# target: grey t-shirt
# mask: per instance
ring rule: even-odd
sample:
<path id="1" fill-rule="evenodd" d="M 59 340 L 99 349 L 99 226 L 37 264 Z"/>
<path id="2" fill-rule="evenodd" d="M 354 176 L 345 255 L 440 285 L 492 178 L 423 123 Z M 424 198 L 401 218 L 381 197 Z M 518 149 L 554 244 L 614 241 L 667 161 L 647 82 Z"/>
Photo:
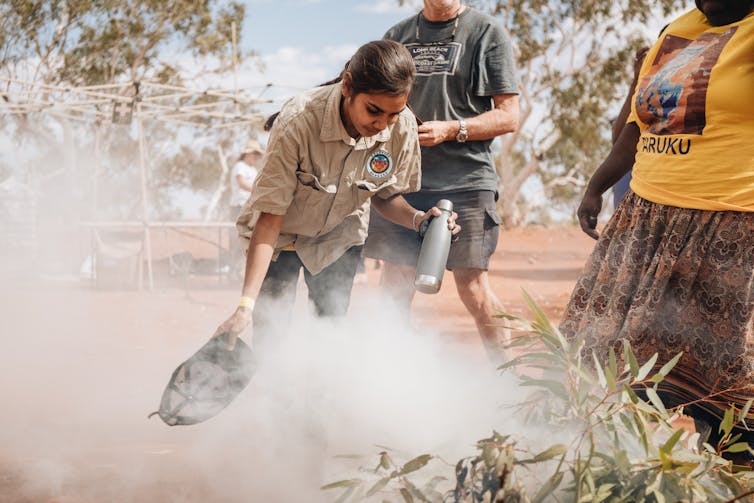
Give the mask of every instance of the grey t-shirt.
<path id="1" fill-rule="evenodd" d="M 421 120 L 453 120 L 474 117 L 493 108 L 492 96 L 499 94 L 518 94 L 511 44 L 499 22 L 490 16 L 468 7 L 460 14 L 454 36 L 455 19 L 439 22 L 432 22 L 419 15 L 407 19 L 390 28 L 384 37 L 403 43 L 412 55 L 416 64 L 417 78 L 409 102 L 412 109 Z M 460 142 L 448 141 L 433 147 L 422 147 L 422 191 L 497 190 L 498 179 L 491 150 L 492 140 Z"/>

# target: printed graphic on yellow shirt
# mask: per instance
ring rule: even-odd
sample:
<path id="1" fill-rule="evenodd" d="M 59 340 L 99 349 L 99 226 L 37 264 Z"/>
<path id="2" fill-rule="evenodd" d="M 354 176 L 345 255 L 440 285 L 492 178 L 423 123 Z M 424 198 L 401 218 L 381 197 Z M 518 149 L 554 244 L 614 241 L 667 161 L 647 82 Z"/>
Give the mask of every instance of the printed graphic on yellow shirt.
<path id="1" fill-rule="evenodd" d="M 643 78 L 635 99 L 636 112 L 639 119 L 648 126 L 648 132 L 656 135 L 689 134 L 701 135 L 706 123 L 706 96 L 711 72 L 718 60 L 722 51 L 738 27 L 732 27 L 723 33 L 706 33 L 693 40 L 668 34 L 663 41 L 651 66 Z"/>
<path id="2" fill-rule="evenodd" d="M 372 177 L 381 179 L 388 176 L 392 167 L 392 160 L 389 152 L 382 150 L 377 150 L 369 156 L 366 166 L 368 172 Z"/>

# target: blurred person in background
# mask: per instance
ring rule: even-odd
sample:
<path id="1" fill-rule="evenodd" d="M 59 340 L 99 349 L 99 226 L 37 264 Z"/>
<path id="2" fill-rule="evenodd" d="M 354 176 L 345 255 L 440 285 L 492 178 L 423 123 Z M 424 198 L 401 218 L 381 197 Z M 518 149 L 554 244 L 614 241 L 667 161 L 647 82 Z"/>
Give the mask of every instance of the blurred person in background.
<path id="1" fill-rule="evenodd" d="M 248 198 L 251 192 L 253 184 L 260 170 L 260 162 L 264 154 L 264 150 L 259 142 L 254 139 L 249 139 L 238 160 L 234 165 L 231 172 L 231 198 L 230 202 L 231 218 L 235 221 Z"/>
<path id="2" fill-rule="evenodd" d="M 237 221 L 238 232 L 248 243 L 245 272 L 239 305 L 227 320 L 218 327 L 215 336 L 229 332 L 231 344 L 253 323 L 253 344 L 266 343 L 271 333 L 285 325 L 294 303 L 299 275 L 302 269 L 315 315 L 322 317 L 343 316 L 347 311 L 354 279 L 367 231 L 370 207 L 394 222 L 414 232 L 432 215 L 440 215 L 440 210 L 419 211 L 407 203 L 401 194 L 417 190 L 420 184 L 420 159 L 416 117 L 406 106 L 415 76 L 413 60 L 403 45 L 387 40 L 368 42 L 357 50 L 338 79 L 290 99 L 279 112 L 268 119 L 270 138 L 261 171 Z M 455 234 L 460 230 L 453 215 L 447 225 Z"/>
<path id="3" fill-rule="evenodd" d="M 560 327 L 566 337 L 585 337 L 584 355 L 591 355 L 593 349 L 602 361 L 607 361 L 610 347 L 620 354 L 621 340 L 627 340 L 641 363 L 658 353 L 657 369 L 682 352 L 678 363 L 657 389 L 667 407 L 685 406 L 683 412 L 693 418 L 698 431 L 715 447 L 722 438 L 718 425 L 731 405 L 740 411 L 754 395 L 754 140 L 754 0 L 696 0 L 696 7 L 673 21 L 646 55 L 632 101 L 632 111 L 611 152 L 590 179 L 577 213 L 582 229 L 598 241 L 573 292 Z M 633 169 L 631 188 L 600 235 L 595 230 L 602 203 L 601 195 L 629 170 Z M 733 431 L 754 448 L 754 413 L 748 411 L 744 425 L 738 424 Z M 736 453 L 724 452 L 722 456 L 751 467 L 753 458 L 749 452 Z"/>
<path id="4" fill-rule="evenodd" d="M 252 190 L 253 183 L 259 172 L 259 163 L 265 151 L 256 139 L 249 139 L 239 158 L 232 168 L 231 177 L 230 216 L 234 222 L 237 219 Z M 231 277 L 239 279 L 243 276 L 243 252 L 231 239 L 230 254 Z"/>

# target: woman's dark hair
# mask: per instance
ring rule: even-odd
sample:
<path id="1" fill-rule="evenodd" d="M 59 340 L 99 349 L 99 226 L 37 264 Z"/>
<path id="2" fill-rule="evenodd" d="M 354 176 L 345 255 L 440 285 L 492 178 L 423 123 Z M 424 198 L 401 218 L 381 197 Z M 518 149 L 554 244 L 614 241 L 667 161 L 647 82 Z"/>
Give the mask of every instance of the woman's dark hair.
<path id="1" fill-rule="evenodd" d="M 415 79 L 415 64 L 408 50 L 400 43 L 390 40 L 383 39 L 369 42 L 361 46 L 347 63 L 339 76 L 334 79 L 319 85 L 319 87 L 333 84 L 342 80 L 345 73 L 349 72 L 351 76 L 350 84 L 354 94 L 366 93 L 387 94 L 393 96 L 398 96 L 410 93 Z M 279 112 L 269 116 L 264 125 L 264 130 L 269 132 Z"/>

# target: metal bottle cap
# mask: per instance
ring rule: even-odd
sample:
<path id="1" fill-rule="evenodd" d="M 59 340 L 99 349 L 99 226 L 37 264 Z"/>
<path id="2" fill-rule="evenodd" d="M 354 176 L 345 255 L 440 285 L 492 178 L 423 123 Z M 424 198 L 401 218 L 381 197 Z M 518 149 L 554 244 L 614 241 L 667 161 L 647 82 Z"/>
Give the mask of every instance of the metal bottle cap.
<path id="1" fill-rule="evenodd" d="M 444 199 L 438 200 L 435 206 L 442 210 L 449 211 L 449 212 L 453 211 L 453 204 L 450 200 Z"/>

